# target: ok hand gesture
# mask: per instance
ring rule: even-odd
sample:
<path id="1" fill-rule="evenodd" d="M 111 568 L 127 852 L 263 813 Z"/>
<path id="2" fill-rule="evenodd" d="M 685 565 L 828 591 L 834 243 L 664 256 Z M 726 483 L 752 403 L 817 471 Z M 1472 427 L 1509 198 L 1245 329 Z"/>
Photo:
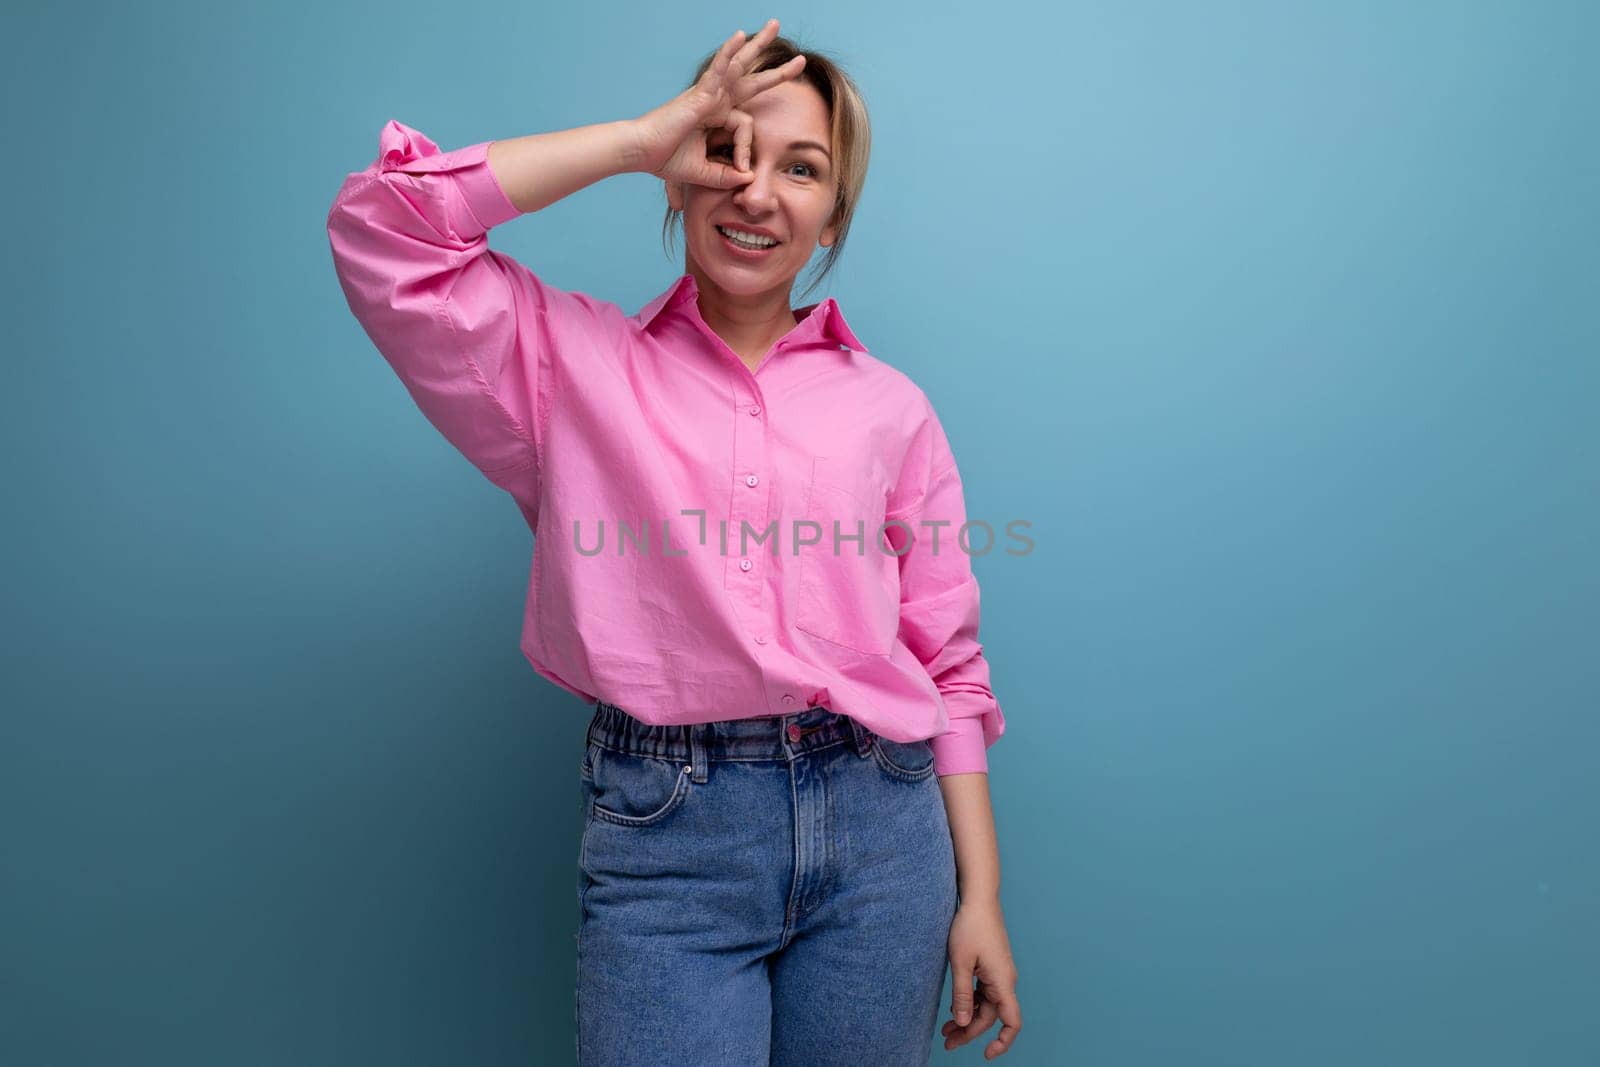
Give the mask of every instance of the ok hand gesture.
<path id="1" fill-rule="evenodd" d="M 804 56 L 797 56 L 779 67 L 757 73 L 749 72 L 759 52 L 778 34 L 779 21 L 771 18 L 755 36 L 746 41 L 744 31 L 738 31 L 725 41 L 702 76 L 682 93 L 634 121 L 636 169 L 669 181 L 728 189 L 749 181 L 754 118 L 738 106 L 762 91 L 797 76 L 804 66 Z M 707 158 L 707 132 L 723 129 L 733 131 L 733 164 Z"/>

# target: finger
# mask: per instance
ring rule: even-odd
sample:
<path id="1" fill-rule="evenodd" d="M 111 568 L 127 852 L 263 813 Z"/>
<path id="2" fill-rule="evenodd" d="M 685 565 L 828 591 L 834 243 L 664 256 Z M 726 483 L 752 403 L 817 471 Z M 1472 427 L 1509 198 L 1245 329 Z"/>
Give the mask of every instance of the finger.
<path id="1" fill-rule="evenodd" d="M 994 1022 L 997 1016 L 995 1007 L 992 1003 L 985 1001 L 979 1003 L 970 1022 L 964 1026 L 957 1026 L 945 1032 L 946 1049 L 958 1047 L 971 1041 L 985 1032 Z"/>
<path id="2" fill-rule="evenodd" d="M 749 39 L 733 58 L 731 65 L 736 74 L 740 75 L 749 70 L 757 55 L 778 33 L 778 19 L 770 19 L 755 36 Z"/>
<path id="3" fill-rule="evenodd" d="M 1012 1044 L 1022 1027 L 1022 1020 L 1019 1003 L 1014 993 L 1000 995 L 996 1003 L 997 1012 L 1002 1024 L 1000 1030 L 995 1039 L 986 1046 L 985 1056 L 998 1056 L 1009 1050 Z"/>
<path id="4" fill-rule="evenodd" d="M 974 978 L 974 961 L 958 961 L 951 959 L 951 965 L 953 984 L 951 1010 L 954 1021 L 958 1026 L 964 1027 L 971 1021 L 974 1004 L 973 982 Z"/>
<path id="5" fill-rule="evenodd" d="M 733 189 L 737 186 L 746 186 L 750 180 L 750 174 L 742 174 L 732 166 L 715 160 L 705 160 L 694 173 L 694 178 L 687 179 L 691 186 L 705 186 L 709 189 Z"/>
<path id="6" fill-rule="evenodd" d="M 740 186 L 749 186 L 752 175 L 747 171 L 736 170 L 727 163 L 706 163 L 706 179 L 701 182 L 702 186 L 711 186 L 715 189 L 736 189 Z"/>
<path id="7" fill-rule="evenodd" d="M 733 131 L 733 155 L 734 167 L 740 172 L 746 175 L 750 174 L 754 120 L 752 115 L 737 108 L 730 108 L 724 128 Z"/>
<path id="8" fill-rule="evenodd" d="M 721 45 L 703 75 L 703 80 L 711 80 L 720 81 L 724 76 L 733 56 L 744 42 L 745 35 L 742 29 L 736 31 Z"/>
<path id="9" fill-rule="evenodd" d="M 734 188 L 748 183 L 752 177 L 748 174 L 739 172 L 725 163 L 707 161 L 702 169 L 691 182 L 691 184 L 720 189 Z"/>
<path id="10" fill-rule="evenodd" d="M 761 92 L 796 76 L 803 70 L 805 63 L 805 55 L 797 55 L 778 67 L 745 76 L 739 80 L 735 103 L 743 103 Z"/>

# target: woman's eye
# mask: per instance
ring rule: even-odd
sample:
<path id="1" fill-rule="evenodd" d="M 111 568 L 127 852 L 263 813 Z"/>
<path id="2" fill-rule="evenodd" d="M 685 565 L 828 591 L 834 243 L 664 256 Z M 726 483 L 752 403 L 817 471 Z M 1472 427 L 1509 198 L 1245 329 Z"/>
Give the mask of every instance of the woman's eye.
<path id="1" fill-rule="evenodd" d="M 731 157 L 734 150 L 733 144 L 722 144 L 708 147 L 708 155 L 712 156 L 727 155 Z M 791 171 L 796 167 L 804 168 L 804 177 L 815 178 L 819 175 L 815 166 L 801 162 L 797 162 L 791 165 Z"/>

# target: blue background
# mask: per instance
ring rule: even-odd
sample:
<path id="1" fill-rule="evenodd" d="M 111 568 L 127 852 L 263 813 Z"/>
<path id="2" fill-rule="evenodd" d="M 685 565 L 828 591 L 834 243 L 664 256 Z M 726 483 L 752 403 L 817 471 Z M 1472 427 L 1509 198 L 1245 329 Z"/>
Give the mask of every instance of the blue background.
<path id="1" fill-rule="evenodd" d="M 517 648 L 531 537 L 514 506 L 430 429 L 348 311 L 332 270 L 324 219 L 342 177 L 373 160 L 382 123 L 398 118 L 446 147 L 639 115 L 680 91 L 705 51 L 770 15 L 854 72 L 872 108 L 876 148 L 856 229 L 829 285 L 867 346 L 924 385 L 952 435 L 975 516 L 1031 521 L 1032 555 L 980 557 L 985 644 L 1010 729 L 989 755 L 1025 1028 L 1007 1063 L 1116 1065 L 1585 1065 L 1600 1062 L 1600 860 L 1596 857 L 1600 358 L 1596 6 L 1577 2 L 859 5 L 823 0 L 790 12 L 729 5 L 402 3 L 7 7 L 5 481 L 9 490 L 0 795 L 0 1059 L 9 1065 L 519 1064 L 570 1060 L 582 703 L 536 677 Z M 660 184 L 628 174 L 496 229 L 492 242 L 556 283 L 637 309 L 682 270 L 660 247 Z M 960 1050 L 934 1062 L 980 1063 L 984 1038 Z"/>

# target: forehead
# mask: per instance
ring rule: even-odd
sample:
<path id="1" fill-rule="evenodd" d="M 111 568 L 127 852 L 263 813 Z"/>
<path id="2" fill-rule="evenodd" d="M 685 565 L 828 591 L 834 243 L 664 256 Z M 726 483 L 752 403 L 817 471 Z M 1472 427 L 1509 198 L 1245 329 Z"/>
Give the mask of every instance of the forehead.
<path id="1" fill-rule="evenodd" d="M 819 92 L 809 83 L 792 79 L 766 89 L 745 101 L 741 108 L 756 120 L 755 135 L 758 140 L 778 140 L 813 139 L 825 145 L 829 143 L 830 129 L 828 110 Z"/>

